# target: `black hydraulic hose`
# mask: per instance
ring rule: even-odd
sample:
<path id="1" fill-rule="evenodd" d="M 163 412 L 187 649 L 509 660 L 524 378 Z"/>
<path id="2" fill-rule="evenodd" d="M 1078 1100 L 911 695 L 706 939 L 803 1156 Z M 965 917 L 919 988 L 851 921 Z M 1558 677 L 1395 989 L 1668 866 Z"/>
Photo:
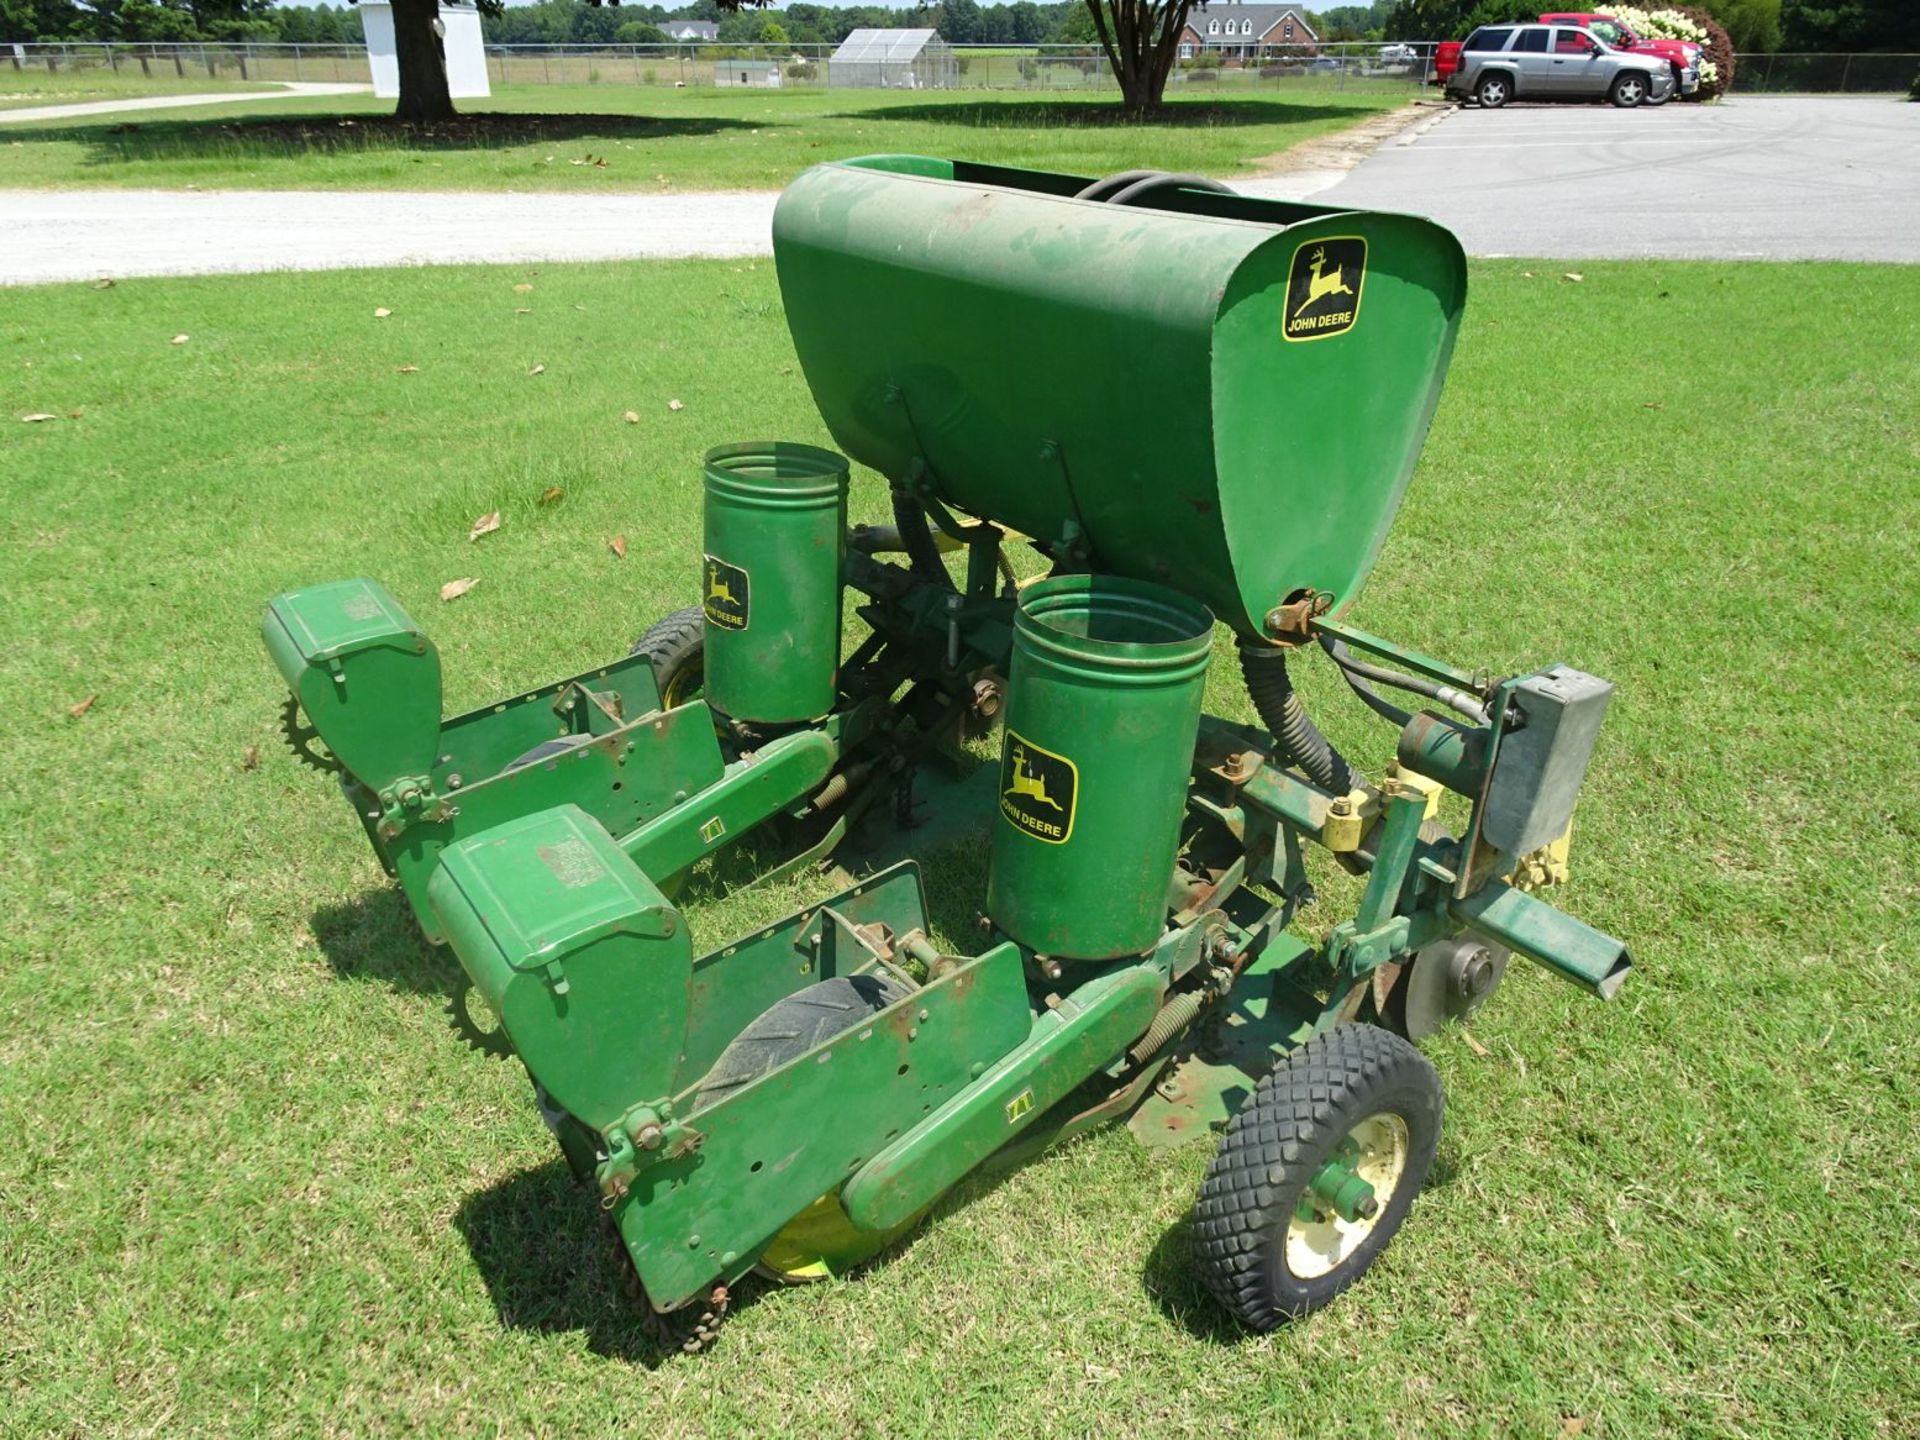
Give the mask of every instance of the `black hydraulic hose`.
<path id="1" fill-rule="evenodd" d="M 1107 203 L 1118 205 L 1131 204 L 1140 197 L 1157 190 L 1172 188 L 1196 189 L 1217 193 L 1232 194 L 1229 187 L 1199 175 L 1185 173 L 1152 174 L 1134 181 L 1115 193 L 1103 197 Z"/>
<path id="2" fill-rule="evenodd" d="M 1075 194 L 1073 198 L 1085 200 L 1102 200 L 1111 192 L 1137 181 L 1166 174 L 1167 172 L 1149 169 L 1136 169 L 1116 173 L 1092 182 Z"/>
<path id="3" fill-rule="evenodd" d="M 1341 666 L 1341 673 L 1349 687 L 1359 699 L 1378 715 L 1397 727 L 1403 728 L 1412 721 L 1411 713 L 1394 705 L 1376 692 L 1366 678 L 1352 670 Z"/>
<path id="4" fill-rule="evenodd" d="M 1400 717 L 1397 723 L 1404 724 L 1409 717 L 1402 711 L 1388 705 L 1365 682 L 1369 681 L 1430 698 L 1483 725 L 1488 719 L 1485 703 L 1478 696 L 1431 679 L 1393 670 L 1355 659 L 1346 644 L 1337 638 L 1323 633 L 1318 637 L 1322 646 L 1339 667 L 1360 698 L 1388 718 Z"/>
<path id="5" fill-rule="evenodd" d="M 1352 768 L 1316 727 L 1306 713 L 1288 675 L 1284 650 L 1242 642 L 1239 650 L 1243 676 L 1259 718 L 1273 736 L 1282 762 L 1300 769 L 1317 787 L 1343 797 L 1354 788 L 1355 776 Z"/>

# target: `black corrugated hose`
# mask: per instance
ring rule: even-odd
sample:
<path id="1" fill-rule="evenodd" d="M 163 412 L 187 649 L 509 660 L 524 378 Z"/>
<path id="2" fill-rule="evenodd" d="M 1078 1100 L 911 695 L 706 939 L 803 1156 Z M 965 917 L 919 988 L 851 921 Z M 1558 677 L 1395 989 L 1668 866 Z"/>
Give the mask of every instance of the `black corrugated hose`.
<path id="1" fill-rule="evenodd" d="M 1284 649 L 1242 642 L 1239 648 L 1242 671 L 1255 711 L 1273 736 L 1282 762 L 1300 769 L 1315 785 L 1337 796 L 1346 796 L 1354 787 L 1354 771 L 1314 725 L 1290 682 Z"/>

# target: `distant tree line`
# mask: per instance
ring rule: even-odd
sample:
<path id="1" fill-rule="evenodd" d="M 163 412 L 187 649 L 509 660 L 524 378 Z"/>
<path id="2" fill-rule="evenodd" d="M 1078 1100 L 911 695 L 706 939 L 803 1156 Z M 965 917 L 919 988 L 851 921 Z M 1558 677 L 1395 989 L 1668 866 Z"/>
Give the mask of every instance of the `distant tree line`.
<path id="1" fill-rule="evenodd" d="M 714 20 L 725 43 L 838 44 L 855 27 L 931 26 L 952 44 L 1092 44 L 1097 38 L 1085 0 L 1001 3 L 955 0 L 900 9 L 794 3 L 779 9 L 725 13 L 714 0 L 699 0 L 673 8 L 657 4 L 594 5 L 580 0 L 543 0 L 483 17 L 487 41 L 508 44 L 661 43 L 660 24 L 671 19 Z M 0 41 L 118 40 L 139 41 L 252 40 L 289 43 L 361 43 L 360 13 L 350 5 L 275 5 L 272 0 L 0 0 Z M 1920 0 L 1696 0 L 1724 26 L 1740 51 L 1920 51 Z M 1306 10 L 1323 41 L 1455 38 L 1486 0 L 1379 0 Z M 1522 0 L 1515 12 L 1540 8 Z M 1643 7 L 1658 8 L 1657 0 L 1638 0 Z"/>

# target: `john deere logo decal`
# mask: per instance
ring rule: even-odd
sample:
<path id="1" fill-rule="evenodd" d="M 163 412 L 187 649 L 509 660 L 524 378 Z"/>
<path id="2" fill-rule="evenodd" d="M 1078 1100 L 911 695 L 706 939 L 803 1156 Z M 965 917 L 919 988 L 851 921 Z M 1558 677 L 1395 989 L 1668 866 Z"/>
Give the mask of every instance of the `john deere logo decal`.
<path id="1" fill-rule="evenodd" d="M 748 627 L 750 612 L 749 576 L 745 570 L 730 565 L 710 555 L 704 556 L 704 615 L 708 622 L 722 629 L 741 631 Z"/>
<path id="2" fill-rule="evenodd" d="M 1034 1107 L 1034 1092 L 1029 1086 L 1004 1105 L 1007 1124 L 1011 1126 L 1030 1113 Z"/>
<path id="3" fill-rule="evenodd" d="M 1291 342 L 1333 337 L 1352 328 L 1356 322 L 1364 286 L 1367 244 L 1363 237 L 1351 236 L 1313 240 L 1298 246 L 1292 260 L 1287 291 L 1284 337 Z"/>
<path id="4" fill-rule="evenodd" d="M 1047 843 L 1065 844 L 1072 832 L 1077 788 L 1077 769 L 1071 761 L 1035 745 L 1009 730 L 1006 735 L 1001 778 L 1000 813 L 1021 832 Z"/>

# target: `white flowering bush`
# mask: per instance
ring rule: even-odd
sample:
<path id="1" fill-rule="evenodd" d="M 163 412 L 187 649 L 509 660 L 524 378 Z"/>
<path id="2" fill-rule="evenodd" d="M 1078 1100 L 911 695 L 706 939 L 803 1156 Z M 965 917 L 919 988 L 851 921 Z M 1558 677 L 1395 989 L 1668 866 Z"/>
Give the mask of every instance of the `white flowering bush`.
<path id="1" fill-rule="evenodd" d="M 1649 39 L 1672 39 L 1703 46 L 1703 52 L 1699 64 L 1700 86 L 1696 99 L 1711 99 L 1723 94 L 1731 86 L 1733 71 L 1732 45 L 1726 31 L 1702 11 L 1671 8 L 1648 9 L 1630 5 L 1615 5 L 1607 12 L 1639 36 Z"/>

